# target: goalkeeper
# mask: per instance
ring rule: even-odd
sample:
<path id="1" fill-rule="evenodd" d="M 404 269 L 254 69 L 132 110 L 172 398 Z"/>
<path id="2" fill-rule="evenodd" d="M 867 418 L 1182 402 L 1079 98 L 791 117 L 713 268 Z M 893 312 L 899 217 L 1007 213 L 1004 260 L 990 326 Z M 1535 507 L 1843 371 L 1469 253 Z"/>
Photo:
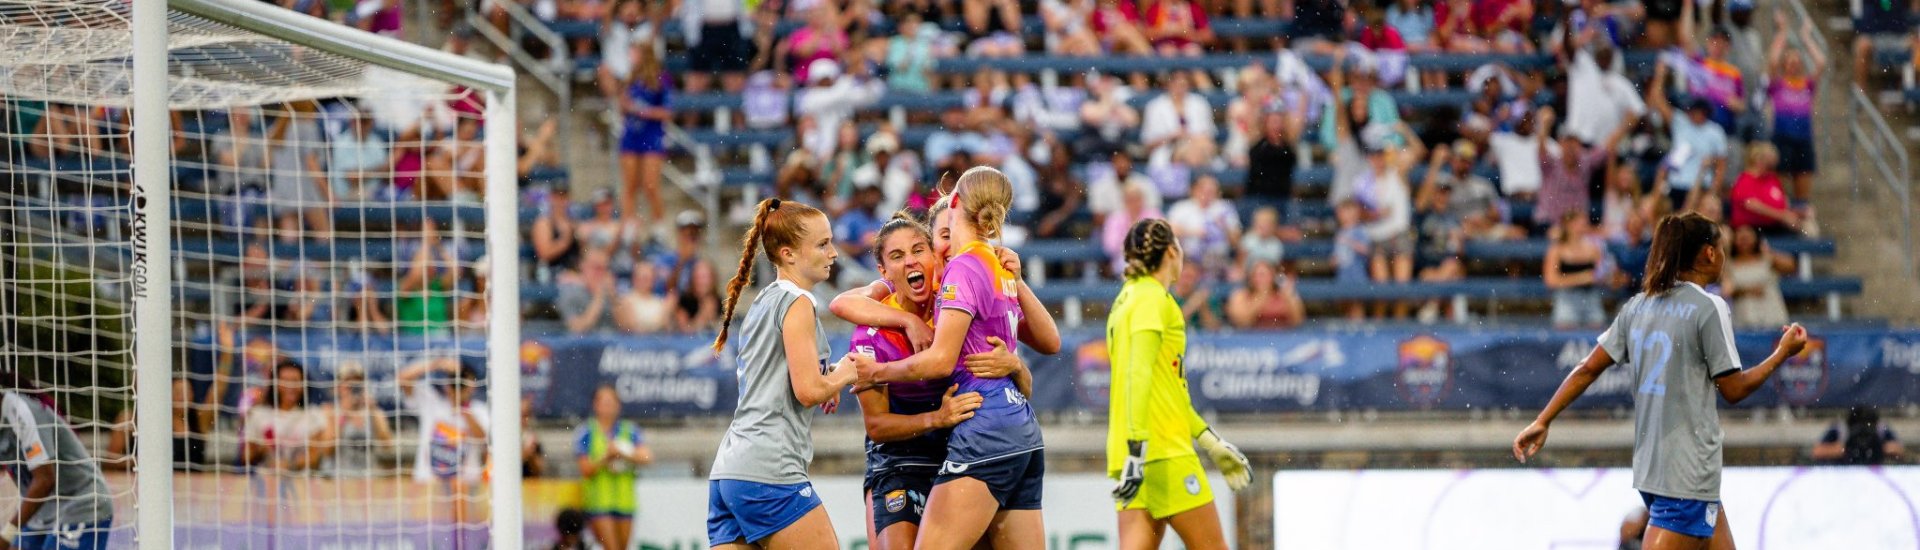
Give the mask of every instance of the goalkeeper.
<path id="1" fill-rule="evenodd" d="M 1113 493 L 1117 504 L 1120 549 L 1157 549 L 1169 525 L 1188 549 L 1225 549 L 1227 545 L 1204 470 L 1194 450 L 1194 441 L 1206 450 L 1233 490 L 1244 490 L 1251 478 L 1247 458 L 1234 446 L 1220 439 L 1193 410 L 1184 374 L 1185 322 L 1180 307 L 1167 290 L 1181 275 L 1184 256 L 1169 224 L 1164 219 L 1146 219 L 1135 224 L 1125 237 L 1126 281 L 1108 318 L 1107 341 L 1111 372 L 1107 472 L 1118 481 Z"/>

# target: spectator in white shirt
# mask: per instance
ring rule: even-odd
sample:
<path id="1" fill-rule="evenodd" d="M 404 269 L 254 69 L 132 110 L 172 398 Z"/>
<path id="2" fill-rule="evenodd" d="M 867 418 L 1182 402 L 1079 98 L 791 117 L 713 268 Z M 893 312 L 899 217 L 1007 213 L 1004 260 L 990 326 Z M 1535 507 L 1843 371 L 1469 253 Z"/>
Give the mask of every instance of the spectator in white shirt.
<path id="1" fill-rule="evenodd" d="M 1162 205 L 1162 197 L 1145 174 L 1134 171 L 1133 160 L 1125 151 L 1114 151 L 1111 156 L 1111 171 L 1100 174 L 1093 178 L 1087 190 L 1088 206 L 1095 218 L 1096 225 L 1103 223 L 1106 216 L 1119 210 L 1122 205 L 1123 190 L 1137 183 L 1142 187 L 1142 197 L 1149 209 L 1158 212 Z"/>
<path id="2" fill-rule="evenodd" d="M 1602 49 L 1596 54 L 1581 50 L 1577 51 L 1567 69 L 1567 87 L 1568 91 L 1566 131 L 1575 138 L 1589 145 L 1597 144 L 1609 137 L 1618 126 L 1645 113 L 1646 105 L 1630 80 L 1611 69 L 1616 52 L 1610 49 Z"/>
<path id="3" fill-rule="evenodd" d="M 1213 110 L 1206 98 L 1190 93 L 1189 76 L 1184 72 L 1175 72 L 1168 76 L 1165 94 L 1148 103 L 1142 118 L 1140 140 L 1149 151 L 1149 165 L 1160 165 L 1170 163 L 1176 158 L 1211 158 L 1217 149 L 1216 140 L 1217 131 Z"/>
<path id="4" fill-rule="evenodd" d="M 283 358 L 274 366 L 275 381 L 267 403 L 249 409 L 245 416 L 244 429 L 245 441 L 241 460 L 243 464 L 278 472 L 296 472 L 310 470 L 319 466 L 332 450 L 334 434 L 326 409 L 310 404 L 304 367 L 296 361 Z"/>
<path id="5" fill-rule="evenodd" d="M 1192 197 L 1175 204 L 1167 212 L 1169 221 L 1184 250 L 1204 268 L 1204 277 L 1209 281 L 1220 280 L 1231 262 L 1233 243 L 1239 241 L 1241 229 L 1237 211 L 1231 203 L 1220 198 L 1220 184 L 1213 175 L 1202 175 L 1194 182 Z"/>
<path id="6" fill-rule="evenodd" d="M 855 111 L 877 101 L 886 91 L 886 85 L 878 80 L 868 79 L 858 75 L 842 76 L 840 63 L 830 59 L 820 59 L 812 62 L 808 68 L 809 87 L 799 92 L 796 104 L 797 111 L 812 117 L 815 122 L 812 130 L 819 135 L 803 136 L 803 141 L 817 143 L 834 143 L 835 134 L 844 122 L 851 119 Z M 856 70 L 865 71 L 864 63 Z"/>
<path id="7" fill-rule="evenodd" d="M 1540 189 L 1544 178 L 1540 160 L 1539 149 L 1532 139 L 1535 133 L 1548 131 L 1539 125 L 1533 113 L 1528 113 L 1516 124 L 1512 131 L 1496 131 L 1489 136 L 1489 150 L 1498 169 L 1502 194 L 1512 199 L 1530 202 Z"/>

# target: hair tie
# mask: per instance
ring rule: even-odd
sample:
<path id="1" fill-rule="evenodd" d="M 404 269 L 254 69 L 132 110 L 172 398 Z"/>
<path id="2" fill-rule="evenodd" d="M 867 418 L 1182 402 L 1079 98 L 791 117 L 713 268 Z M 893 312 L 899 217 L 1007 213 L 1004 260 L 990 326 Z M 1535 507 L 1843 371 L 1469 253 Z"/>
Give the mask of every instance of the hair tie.
<path id="1" fill-rule="evenodd" d="M 782 204 L 782 200 L 778 198 L 770 198 L 769 211 L 778 210 Z"/>

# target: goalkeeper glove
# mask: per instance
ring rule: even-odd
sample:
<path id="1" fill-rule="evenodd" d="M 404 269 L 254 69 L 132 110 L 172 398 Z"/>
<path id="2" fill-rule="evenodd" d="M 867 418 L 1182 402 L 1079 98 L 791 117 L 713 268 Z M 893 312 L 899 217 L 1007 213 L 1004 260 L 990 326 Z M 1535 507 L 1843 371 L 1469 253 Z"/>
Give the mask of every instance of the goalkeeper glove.
<path id="1" fill-rule="evenodd" d="M 1137 440 L 1127 441 L 1128 455 L 1121 470 L 1119 480 L 1112 492 L 1112 496 L 1123 504 L 1131 502 L 1138 492 L 1144 480 L 1145 450 L 1145 441 Z"/>
<path id="2" fill-rule="evenodd" d="M 1236 492 L 1246 489 L 1251 480 L 1251 474 L 1249 460 L 1237 447 L 1221 439 L 1212 429 L 1208 427 L 1197 439 L 1198 444 L 1208 453 L 1226 480 L 1229 487 Z"/>

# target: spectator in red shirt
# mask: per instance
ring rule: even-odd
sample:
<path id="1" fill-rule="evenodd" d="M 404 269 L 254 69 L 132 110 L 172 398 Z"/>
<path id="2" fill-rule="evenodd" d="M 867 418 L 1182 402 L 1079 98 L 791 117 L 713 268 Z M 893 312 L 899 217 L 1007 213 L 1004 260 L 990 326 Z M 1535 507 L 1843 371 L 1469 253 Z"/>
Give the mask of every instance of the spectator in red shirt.
<path id="1" fill-rule="evenodd" d="M 1144 14 L 1146 34 L 1156 52 L 1162 57 L 1201 57 L 1204 53 L 1204 48 L 1213 42 L 1214 36 L 1206 13 L 1199 4 L 1186 0 L 1160 0 L 1150 5 Z M 1213 88 L 1211 77 L 1203 70 L 1193 70 L 1191 74 L 1193 84 L 1200 89 L 1204 90 Z"/>
<path id="2" fill-rule="evenodd" d="M 1132 0 L 1101 0 L 1088 19 L 1104 50 L 1108 53 L 1138 55 L 1147 55 L 1153 51 L 1142 29 L 1139 12 Z"/>
<path id="3" fill-rule="evenodd" d="M 1365 11 L 1363 16 L 1367 25 L 1361 29 L 1358 40 L 1361 45 L 1371 50 L 1382 51 L 1405 52 L 1407 48 L 1405 41 L 1396 29 L 1386 24 L 1384 16 L 1377 10 L 1370 9 Z"/>
<path id="4" fill-rule="evenodd" d="M 1739 175 L 1731 190 L 1732 209 L 1730 219 L 1731 225 L 1736 228 L 1750 226 L 1767 235 L 1796 234 L 1802 221 L 1800 215 L 1790 208 L 1780 180 L 1775 170 L 1778 162 L 1778 152 L 1770 142 L 1758 141 L 1748 147 L 1746 170 Z"/>

